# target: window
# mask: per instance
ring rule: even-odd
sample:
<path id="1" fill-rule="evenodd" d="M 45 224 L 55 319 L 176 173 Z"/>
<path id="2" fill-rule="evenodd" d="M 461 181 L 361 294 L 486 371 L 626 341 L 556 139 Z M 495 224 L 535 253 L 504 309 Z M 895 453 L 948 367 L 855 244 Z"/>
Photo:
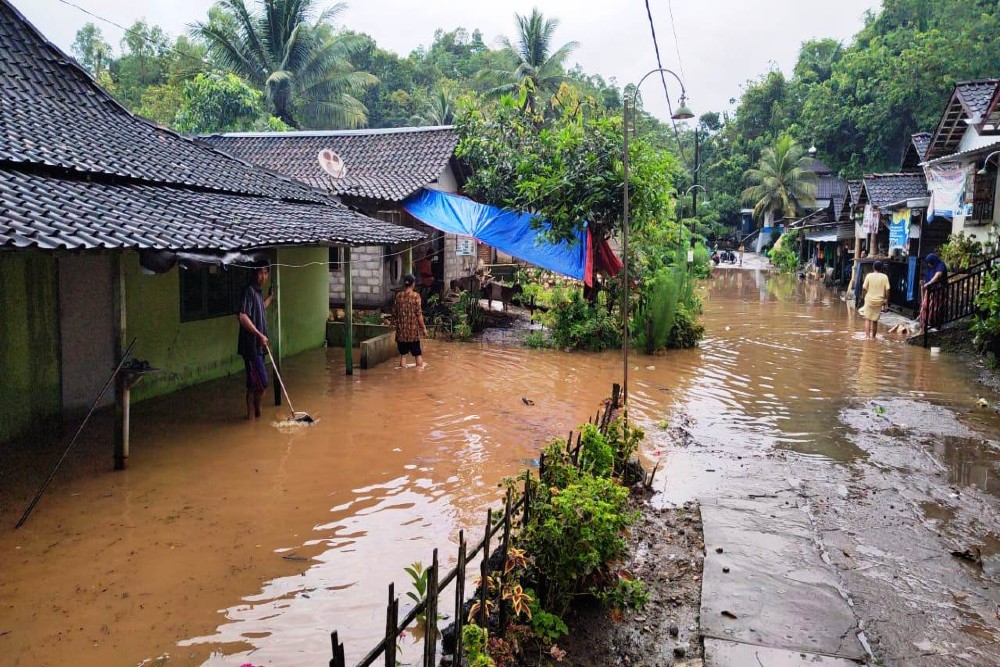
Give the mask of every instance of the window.
<path id="1" fill-rule="evenodd" d="M 987 173 L 983 175 L 976 174 L 974 185 L 973 208 L 971 219 L 983 222 L 988 222 L 992 220 L 994 209 L 995 187 L 997 176 L 997 171 L 992 169 L 987 169 Z"/>
<path id="2" fill-rule="evenodd" d="M 331 273 L 338 273 L 342 271 L 342 249 L 339 247 L 330 247 L 328 257 L 328 268 Z"/>
<path id="3" fill-rule="evenodd" d="M 226 268 L 212 265 L 193 269 L 179 269 L 180 291 L 180 320 L 184 322 L 234 315 L 238 312 L 243 290 L 249 283 L 250 271 L 242 268 Z"/>

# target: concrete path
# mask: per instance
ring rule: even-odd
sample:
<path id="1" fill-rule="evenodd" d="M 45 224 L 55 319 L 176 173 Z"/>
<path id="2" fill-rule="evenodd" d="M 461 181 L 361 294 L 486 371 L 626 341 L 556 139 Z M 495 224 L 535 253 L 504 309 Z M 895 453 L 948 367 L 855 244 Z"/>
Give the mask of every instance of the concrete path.
<path id="1" fill-rule="evenodd" d="M 854 665 L 864 662 L 868 655 L 858 638 L 858 624 L 847 595 L 841 588 L 836 570 L 825 560 L 816 540 L 807 510 L 796 505 L 792 498 L 780 499 L 773 495 L 768 498 L 741 499 L 731 498 L 704 499 L 701 506 L 706 550 L 701 605 L 701 629 L 705 639 L 705 664 L 709 667 L 739 667 L 747 665 Z"/>
<path id="2" fill-rule="evenodd" d="M 752 270 L 756 269 L 763 270 L 768 270 L 773 268 L 768 258 L 755 252 L 745 252 L 742 264 L 730 264 L 724 262 L 714 266 L 713 270 Z"/>

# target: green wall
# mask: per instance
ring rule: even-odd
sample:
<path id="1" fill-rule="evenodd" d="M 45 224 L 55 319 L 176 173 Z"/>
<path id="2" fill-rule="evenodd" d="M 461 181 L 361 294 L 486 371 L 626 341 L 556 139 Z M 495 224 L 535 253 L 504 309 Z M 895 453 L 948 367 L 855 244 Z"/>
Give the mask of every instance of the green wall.
<path id="1" fill-rule="evenodd" d="M 59 415 L 62 409 L 57 265 L 55 255 L 30 251 L 4 251 L 0 253 L 0 443 L 14 437 L 35 421 Z M 236 352 L 239 323 L 234 315 L 181 323 L 179 302 L 180 288 L 177 268 L 158 276 L 141 273 L 137 252 L 125 252 L 122 257 L 126 280 L 126 328 L 124 345 L 133 337 L 137 338 L 132 357 L 147 361 L 161 371 L 147 376 L 133 390 L 134 401 L 165 394 L 181 388 L 242 371 L 243 365 Z M 279 268 L 282 357 L 287 357 L 325 344 L 328 298 L 327 248 L 294 248 L 278 250 L 277 263 L 295 265 Z M 277 307 L 274 303 L 269 310 L 269 331 L 273 342 L 278 339 Z"/>
<path id="2" fill-rule="evenodd" d="M 283 347 L 281 354 L 286 357 L 325 345 L 326 323 L 329 313 L 329 287 L 328 248 L 318 248 L 288 248 L 278 250 L 278 263 L 289 265 L 278 267 L 278 280 L 280 287 L 282 325 L 281 330 Z M 272 336 L 278 332 L 272 327 Z M 274 319 L 269 324 L 273 325 Z"/>
<path id="3" fill-rule="evenodd" d="M 0 442 L 6 441 L 22 431 L 36 420 L 58 415 L 61 409 L 61 391 L 59 365 L 58 284 L 56 262 L 53 256 L 29 251 L 0 251 Z"/>
<path id="4" fill-rule="evenodd" d="M 145 377 L 133 392 L 133 399 L 138 400 L 171 392 L 180 388 L 242 371 L 244 365 L 236 352 L 239 323 L 234 315 L 181 323 L 180 318 L 178 269 L 163 274 L 145 275 L 140 272 L 137 253 L 125 255 L 127 294 L 126 341 L 137 338 L 133 357 L 147 361 L 162 371 Z M 328 311 L 328 270 L 326 266 L 328 252 L 326 248 L 290 248 L 278 250 L 277 263 L 295 265 L 291 267 L 279 267 L 282 358 L 324 345 Z M 269 332 L 274 353 L 278 334 L 276 302 L 269 309 Z M 315 261 L 317 265 L 297 268 Z"/>

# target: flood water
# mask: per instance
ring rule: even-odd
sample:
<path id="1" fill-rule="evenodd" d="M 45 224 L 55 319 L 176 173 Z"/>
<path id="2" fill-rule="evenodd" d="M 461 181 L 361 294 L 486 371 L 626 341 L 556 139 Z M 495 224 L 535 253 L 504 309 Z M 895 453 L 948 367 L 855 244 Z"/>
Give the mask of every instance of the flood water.
<path id="1" fill-rule="evenodd" d="M 453 556 L 460 528 L 479 534 L 487 507 L 503 495 L 498 483 L 534 464 L 540 444 L 588 419 L 622 373 L 620 354 L 570 354 L 429 341 L 426 370 L 394 370 L 391 364 L 344 377 L 340 350 L 317 350 L 286 361 L 282 370 L 296 407 L 319 419 L 314 426 L 279 429 L 273 424 L 282 414 L 273 406 L 257 424 L 242 422 L 242 377 L 229 378 L 135 405 L 129 470 L 112 473 L 108 418 L 93 423 L 22 530 L 12 531 L 13 524 L 69 440 L 51 435 L 5 449 L 0 483 L 0 663 L 18 665 L 241 665 L 323 665 L 330 657 L 329 632 L 337 628 L 352 661 L 377 641 L 384 619 L 386 584 L 395 580 L 399 594 L 410 588 L 402 568 L 439 548 L 445 563 Z M 745 442 L 748 450 L 782 449 L 833 467 L 866 457 L 850 440 L 837 413 L 860 397 L 914 398 L 954 408 L 974 427 L 999 432 L 1000 422 L 992 410 L 975 410 L 980 395 L 995 404 L 999 397 L 975 390 L 970 369 L 959 359 L 890 341 L 864 342 L 860 318 L 833 294 L 818 286 L 750 271 L 726 271 L 702 286 L 708 336 L 699 349 L 651 357 L 634 355 L 630 375 L 632 415 L 649 430 L 682 414 L 699 438 Z M 941 453 L 957 485 L 974 482 L 994 491 L 995 453 L 955 441 L 955 451 Z M 678 502 L 695 493 L 651 438 L 644 456 L 667 463 L 663 498 Z"/>

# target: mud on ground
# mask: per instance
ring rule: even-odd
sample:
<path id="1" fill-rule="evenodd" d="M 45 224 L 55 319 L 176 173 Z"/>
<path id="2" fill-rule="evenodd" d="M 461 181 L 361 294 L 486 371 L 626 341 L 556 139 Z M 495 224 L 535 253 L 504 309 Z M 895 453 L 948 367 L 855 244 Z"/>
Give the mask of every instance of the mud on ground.
<path id="1" fill-rule="evenodd" d="M 698 619 L 701 595 L 701 581 L 704 558 L 704 544 L 700 512 L 695 502 L 674 508 L 655 508 L 649 502 L 649 495 L 632 496 L 641 516 L 631 533 L 630 558 L 624 567 L 643 582 L 650 600 L 644 609 L 616 613 L 593 603 L 575 607 L 566 620 L 571 632 L 557 644 L 567 653 L 561 664 L 583 667 L 693 667 L 701 665 L 702 649 Z"/>

